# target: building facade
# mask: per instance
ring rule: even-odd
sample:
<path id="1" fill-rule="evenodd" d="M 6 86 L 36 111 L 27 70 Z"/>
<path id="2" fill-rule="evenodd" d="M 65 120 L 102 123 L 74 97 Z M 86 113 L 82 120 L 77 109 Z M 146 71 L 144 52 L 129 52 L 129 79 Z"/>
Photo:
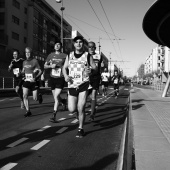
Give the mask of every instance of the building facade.
<path id="1" fill-rule="evenodd" d="M 54 48 L 55 41 L 60 39 L 61 29 L 61 16 L 44 0 L 39 1 L 37 0 L 0 0 L 0 59 L 0 63 L 6 67 L 2 69 L 7 70 L 7 66 L 12 58 L 12 50 L 18 50 L 23 58 L 25 58 L 24 51 L 25 47 L 29 46 L 33 49 L 33 53 L 34 57 L 38 59 L 41 64 L 43 64 L 48 54 L 52 52 Z M 63 20 L 63 38 L 71 38 L 72 28 L 70 24 L 65 20 Z M 64 52 L 68 52 L 71 51 L 71 45 L 69 45 L 67 41 L 64 40 Z"/>

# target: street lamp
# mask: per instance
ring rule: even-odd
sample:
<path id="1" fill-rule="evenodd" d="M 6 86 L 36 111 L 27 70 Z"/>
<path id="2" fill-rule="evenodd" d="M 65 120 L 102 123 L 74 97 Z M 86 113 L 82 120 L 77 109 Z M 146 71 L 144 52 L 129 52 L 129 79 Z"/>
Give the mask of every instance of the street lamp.
<path id="1" fill-rule="evenodd" d="M 60 7 L 61 13 L 61 34 L 60 39 L 61 37 L 61 42 L 63 45 L 63 12 L 65 8 L 63 5 L 63 0 L 56 0 L 57 3 L 61 3 L 61 9 Z M 63 49 L 62 47 L 62 51 L 63 53 Z"/>

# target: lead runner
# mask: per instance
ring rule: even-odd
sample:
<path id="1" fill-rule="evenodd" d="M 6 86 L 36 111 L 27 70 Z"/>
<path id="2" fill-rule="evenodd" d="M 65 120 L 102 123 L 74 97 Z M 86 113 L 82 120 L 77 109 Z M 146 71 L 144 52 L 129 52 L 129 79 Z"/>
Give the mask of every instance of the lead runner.
<path id="1" fill-rule="evenodd" d="M 79 124 L 78 131 L 76 137 L 81 138 L 83 137 L 85 133 L 84 134 L 83 126 L 85 119 L 85 109 L 86 99 L 88 94 L 89 82 L 89 74 L 91 73 L 91 69 L 96 69 L 96 66 L 91 55 L 87 52 L 85 52 L 83 48 L 84 46 L 84 41 L 83 37 L 79 36 L 78 36 L 73 39 L 74 43 L 75 50 L 69 54 L 66 58 L 63 68 L 63 72 L 65 79 L 66 82 L 68 82 L 68 108 L 71 113 L 78 111 Z M 66 71 L 69 70 L 69 73 Z"/>

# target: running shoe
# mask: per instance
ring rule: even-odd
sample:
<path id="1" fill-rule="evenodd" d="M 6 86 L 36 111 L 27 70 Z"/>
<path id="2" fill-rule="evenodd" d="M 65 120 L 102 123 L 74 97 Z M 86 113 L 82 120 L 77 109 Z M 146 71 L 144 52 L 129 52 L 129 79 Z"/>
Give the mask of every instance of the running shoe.
<path id="1" fill-rule="evenodd" d="M 33 114 L 29 111 L 26 111 L 26 114 L 23 116 L 28 117 L 29 117 Z"/>
<path id="2" fill-rule="evenodd" d="M 76 136 L 78 138 L 82 138 L 85 134 L 84 130 L 79 128 Z"/>
<path id="3" fill-rule="evenodd" d="M 90 115 L 89 120 L 91 122 L 95 121 L 94 120 L 95 115 L 94 117 L 94 115 Z"/>
<path id="4" fill-rule="evenodd" d="M 39 104 L 42 104 L 43 100 L 41 92 L 39 95 Z"/>
<path id="5" fill-rule="evenodd" d="M 67 100 L 66 99 L 62 99 L 61 103 L 62 107 L 62 109 L 64 112 L 67 108 Z"/>
<path id="6" fill-rule="evenodd" d="M 53 114 L 51 118 L 50 117 L 49 121 L 55 123 L 57 122 L 56 119 L 56 112 L 53 112 Z"/>
<path id="7" fill-rule="evenodd" d="M 21 109 L 25 109 L 24 103 L 25 102 L 21 101 Z"/>

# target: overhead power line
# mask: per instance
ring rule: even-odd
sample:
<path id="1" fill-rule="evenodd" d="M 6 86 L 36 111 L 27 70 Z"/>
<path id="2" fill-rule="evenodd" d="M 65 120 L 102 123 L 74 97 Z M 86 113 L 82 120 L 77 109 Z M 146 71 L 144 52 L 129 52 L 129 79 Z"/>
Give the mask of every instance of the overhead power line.
<path id="1" fill-rule="evenodd" d="M 70 21 L 74 24 L 83 32 L 84 32 L 84 35 L 85 33 L 90 40 L 89 34 L 88 36 L 87 33 L 80 28 L 77 24 L 68 17 L 66 16 Z"/>
<path id="2" fill-rule="evenodd" d="M 116 54 L 116 55 L 118 59 L 118 55 L 114 45 L 113 46 L 113 42 L 112 42 L 110 37 L 103 25 L 95 11 L 89 0 L 87 0 L 89 4 L 96 16 L 101 25 L 105 31 L 105 32 L 109 38 L 112 44 Z"/>
<path id="3" fill-rule="evenodd" d="M 106 13 L 102 3 L 101 0 L 99 0 L 101 6 L 105 15 L 111 29 L 113 34 L 115 37 L 119 50 L 121 58 L 123 59 L 120 47 L 118 40 L 117 40 L 113 29 L 108 17 Z M 123 64 L 124 64 L 124 63 L 123 62 Z"/>
<path id="4" fill-rule="evenodd" d="M 75 19 L 90 26 L 99 30 L 103 32 L 106 32 L 106 31 L 102 29 L 88 23 L 79 19 L 68 14 L 63 14 L 66 16 L 68 17 L 66 18 L 70 18 L 70 17 Z M 107 33 L 117 38 L 118 39 L 119 39 L 121 38 L 117 36 L 112 34 L 113 33 L 108 32 Z"/>

